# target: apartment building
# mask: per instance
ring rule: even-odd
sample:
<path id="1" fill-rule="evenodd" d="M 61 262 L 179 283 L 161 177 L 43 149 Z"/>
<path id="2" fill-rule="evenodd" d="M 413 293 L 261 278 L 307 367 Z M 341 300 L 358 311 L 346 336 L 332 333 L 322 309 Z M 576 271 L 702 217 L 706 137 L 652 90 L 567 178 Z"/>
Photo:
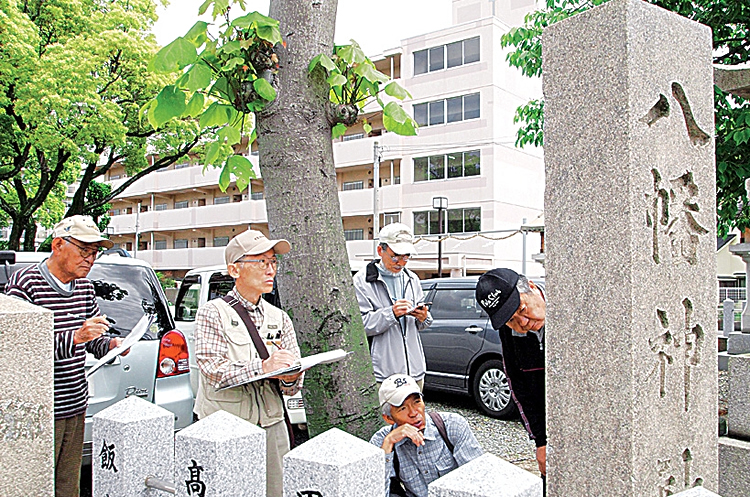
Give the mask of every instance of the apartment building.
<path id="1" fill-rule="evenodd" d="M 520 228 L 539 219 L 543 211 L 544 171 L 541 149 L 515 149 L 515 126 L 512 121 L 516 108 L 530 99 L 541 97 L 541 83 L 522 76 L 519 70 L 508 67 L 499 38 L 534 8 L 534 0 L 454 0 L 452 27 L 403 40 L 401 46 L 374 58 L 379 69 L 397 80 L 413 96 L 402 105 L 421 124 L 417 137 L 403 137 L 385 131 L 380 113 L 369 107 L 365 116 L 374 129 L 367 135 L 361 126 L 355 126 L 333 144 L 343 225 L 350 260 L 365 261 L 373 257 L 378 228 L 397 220 L 413 227 L 420 240 L 410 266 L 424 277 L 436 276 L 439 251 L 443 275 L 478 274 L 497 266 L 507 266 L 534 276 L 543 275 L 543 266 L 532 261 L 532 254 L 539 251 L 541 242 L 538 230 L 527 233 Z M 204 170 L 201 164 L 188 160 L 150 175 L 135 183 L 112 203 L 112 241 L 159 269 L 179 276 L 190 268 L 222 263 L 224 247 L 232 236 L 250 227 L 268 233 L 268 220 L 257 152 L 248 154 L 258 176 L 244 192 L 233 183 L 225 193 L 217 187 L 219 170 Z M 113 169 L 108 179 L 114 186 L 123 181 L 124 170 Z"/>

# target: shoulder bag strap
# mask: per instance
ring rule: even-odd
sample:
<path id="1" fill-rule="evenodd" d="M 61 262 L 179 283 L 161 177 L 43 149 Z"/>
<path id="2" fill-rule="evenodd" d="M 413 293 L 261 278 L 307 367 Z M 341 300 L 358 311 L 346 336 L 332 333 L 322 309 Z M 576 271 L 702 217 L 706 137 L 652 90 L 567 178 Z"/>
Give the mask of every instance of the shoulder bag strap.
<path id="1" fill-rule="evenodd" d="M 454 449 L 454 445 L 450 441 L 448 437 L 445 425 L 443 420 L 439 413 L 435 412 L 429 412 L 429 414 L 438 431 L 451 453 L 453 453 Z"/>
<path id="2" fill-rule="evenodd" d="M 262 360 L 268 359 L 269 355 L 268 351 L 259 334 L 257 329 L 250 316 L 246 308 L 235 298 L 229 295 L 227 295 L 221 298 L 233 308 L 240 317 L 245 325 L 249 334 L 258 353 Z"/>

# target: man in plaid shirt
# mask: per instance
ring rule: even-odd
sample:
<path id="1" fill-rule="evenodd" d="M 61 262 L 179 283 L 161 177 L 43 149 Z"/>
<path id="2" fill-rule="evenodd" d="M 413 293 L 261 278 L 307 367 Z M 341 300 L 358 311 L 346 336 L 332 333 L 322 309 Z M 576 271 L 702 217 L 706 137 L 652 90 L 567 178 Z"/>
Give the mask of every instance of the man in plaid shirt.
<path id="1" fill-rule="evenodd" d="M 397 476 L 404 488 L 408 497 L 428 497 L 428 484 L 464 464 L 482 455 L 484 451 L 474 436 L 465 418 L 455 413 L 440 413 L 439 416 L 443 421 L 447 438 L 453 446 L 452 452 L 430 416 L 425 416 L 425 406 L 419 386 L 412 377 L 402 374 L 389 376 L 382 384 L 379 390 L 379 399 L 384 420 L 390 425 L 382 428 L 372 436 L 370 442 L 382 448 L 386 452 L 385 465 L 385 489 L 388 496 L 391 476 Z M 398 474 L 394 471 L 397 464 Z M 398 459 L 396 464 L 394 458 Z"/>
<path id="2" fill-rule="evenodd" d="M 253 381 L 254 377 L 293 365 L 301 356 L 291 320 L 285 312 L 263 300 L 262 294 L 272 291 L 278 263 L 277 254 L 289 253 L 291 246 L 286 240 L 268 240 L 261 231 L 249 230 L 232 239 L 224 250 L 229 275 L 235 279 L 235 286 L 229 294 L 230 300 L 213 299 L 200 308 L 196 316 L 195 349 L 197 364 L 200 370 L 199 383 L 194 412 L 201 419 L 219 410 L 224 410 L 264 428 L 267 436 L 267 497 L 282 497 L 282 457 L 291 447 L 284 415 L 283 394 L 291 396 L 300 390 L 302 378 L 300 373 Z M 269 356 L 263 359 L 240 315 L 232 305 L 237 303 L 246 310 Z"/>

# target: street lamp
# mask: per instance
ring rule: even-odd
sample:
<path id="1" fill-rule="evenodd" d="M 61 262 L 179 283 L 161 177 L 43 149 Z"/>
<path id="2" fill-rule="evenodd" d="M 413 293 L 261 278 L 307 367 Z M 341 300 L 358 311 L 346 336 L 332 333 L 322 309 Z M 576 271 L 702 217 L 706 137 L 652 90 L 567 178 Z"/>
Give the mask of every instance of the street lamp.
<path id="1" fill-rule="evenodd" d="M 439 227 L 438 232 L 438 278 L 442 277 L 442 236 L 444 226 L 443 219 L 443 211 L 448 209 L 448 199 L 445 197 L 433 197 L 432 202 L 433 206 L 438 212 L 438 223 Z"/>

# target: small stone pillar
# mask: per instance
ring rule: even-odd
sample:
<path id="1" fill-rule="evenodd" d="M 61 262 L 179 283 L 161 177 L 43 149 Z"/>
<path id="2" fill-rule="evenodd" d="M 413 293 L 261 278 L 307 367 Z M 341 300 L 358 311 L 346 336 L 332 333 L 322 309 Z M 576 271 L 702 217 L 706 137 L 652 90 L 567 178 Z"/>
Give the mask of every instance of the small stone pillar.
<path id="1" fill-rule="evenodd" d="M 182 430 L 175 436 L 175 481 L 176 495 L 184 497 L 193 497 L 203 495 L 217 497 L 266 497 L 266 437 L 265 430 L 251 423 L 224 411 L 218 411 Z"/>
<path id="2" fill-rule="evenodd" d="M 731 245 L 728 250 L 733 254 L 741 257 L 746 266 L 746 287 L 747 285 L 747 281 L 750 281 L 750 257 L 750 243 L 741 243 L 739 244 Z M 741 314 L 741 331 L 744 333 L 750 333 L 750 306 L 746 305 Z M 750 349 L 746 350 L 750 352 Z"/>
<path id="3" fill-rule="evenodd" d="M 727 298 L 723 301 L 722 305 L 723 315 L 723 337 L 729 337 L 730 333 L 734 331 L 734 314 L 735 304 L 733 300 Z"/>
<path id="4" fill-rule="evenodd" d="M 382 449 L 362 440 L 339 429 L 333 428 L 311 439 L 288 453 L 284 457 L 284 497 L 316 496 L 333 497 L 349 497 L 356 496 L 385 497 L 385 454 Z"/>
<path id="5" fill-rule="evenodd" d="M 53 342 L 53 312 L 17 299 L 0 294 L 0 382 L 3 386 L 0 390 L 0 459 L 3 463 L 0 472 L 0 495 L 10 497 L 23 497 L 32 496 L 50 497 L 54 495 L 54 447 Z"/>
<path id="6" fill-rule="evenodd" d="M 163 495 L 159 490 L 146 488 L 145 481 L 148 476 L 172 484 L 174 475 L 174 414 L 167 410 L 132 395 L 93 415 L 92 459 L 93 481 L 93 495 L 100 497 L 132 497 L 159 496 Z"/>
<path id="7" fill-rule="evenodd" d="M 429 484 L 428 497 L 542 497 L 542 479 L 490 453 L 485 454 L 454 470 Z"/>

